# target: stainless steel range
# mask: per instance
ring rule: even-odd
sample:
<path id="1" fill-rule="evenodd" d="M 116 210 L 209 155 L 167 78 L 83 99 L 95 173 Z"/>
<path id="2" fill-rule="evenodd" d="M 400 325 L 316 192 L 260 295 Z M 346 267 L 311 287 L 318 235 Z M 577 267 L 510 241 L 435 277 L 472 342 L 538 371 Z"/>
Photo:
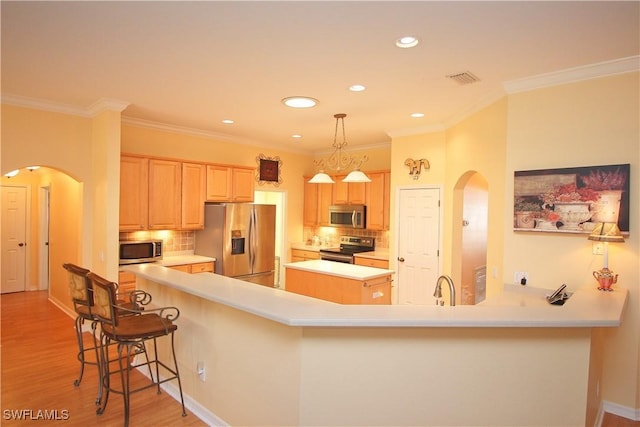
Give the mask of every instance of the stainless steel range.
<path id="1" fill-rule="evenodd" d="M 354 264 L 354 253 L 367 252 L 375 250 L 375 238 L 350 236 L 341 236 L 340 241 L 340 246 L 335 248 L 320 249 L 320 256 L 322 260 L 326 260 Z"/>

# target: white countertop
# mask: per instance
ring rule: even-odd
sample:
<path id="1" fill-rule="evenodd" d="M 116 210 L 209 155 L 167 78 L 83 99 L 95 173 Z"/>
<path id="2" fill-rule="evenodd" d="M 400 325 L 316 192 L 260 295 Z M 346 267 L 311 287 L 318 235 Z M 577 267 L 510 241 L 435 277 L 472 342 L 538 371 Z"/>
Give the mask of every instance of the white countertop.
<path id="1" fill-rule="evenodd" d="M 164 256 L 162 260 L 157 261 L 153 264 L 164 266 L 172 266 L 197 263 L 208 262 L 216 261 L 216 258 L 192 254 L 183 254 L 181 255 L 170 255 Z"/>
<path id="2" fill-rule="evenodd" d="M 600 292 L 593 285 L 576 290 L 563 306 L 543 305 L 491 305 L 490 300 L 483 304 L 474 306 L 461 305 L 440 307 L 433 305 L 341 305 L 276 289 L 262 286 L 210 273 L 189 274 L 151 264 L 140 264 L 121 267 L 142 278 L 183 291 L 190 294 L 290 326 L 316 327 L 534 327 L 612 327 L 620 325 L 628 294 L 627 290 L 619 286 L 612 292 Z"/>
<path id="3" fill-rule="evenodd" d="M 317 252 L 321 249 L 323 249 L 331 247 L 336 247 L 336 245 L 311 245 L 303 243 L 297 243 L 293 242 L 295 243 L 291 243 L 291 248 L 294 249 L 304 250 Z"/>
<path id="4" fill-rule="evenodd" d="M 319 273 L 351 279 L 360 280 L 369 280 L 389 275 L 395 272 L 390 270 L 357 265 L 331 261 L 321 260 L 309 260 L 306 261 L 290 263 L 283 265 L 287 268 L 296 269 L 315 273 Z"/>
<path id="5" fill-rule="evenodd" d="M 375 259 L 379 260 L 388 261 L 389 259 L 389 254 L 388 249 L 377 249 L 377 250 L 366 252 L 362 252 L 354 254 L 354 257 L 366 258 L 371 259 Z"/>

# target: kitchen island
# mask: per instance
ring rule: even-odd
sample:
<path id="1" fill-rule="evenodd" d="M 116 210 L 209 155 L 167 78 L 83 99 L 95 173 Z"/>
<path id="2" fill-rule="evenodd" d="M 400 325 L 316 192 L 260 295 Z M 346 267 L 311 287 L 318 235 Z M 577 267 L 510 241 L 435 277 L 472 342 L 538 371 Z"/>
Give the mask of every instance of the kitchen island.
<path id="1" fill-rule="evenodd" d="M 266 288 L 209 273 L 188 274 L 153 265 L 125 267 L 137 276 L 139 288 L 150 292 L 156 305 L 176 305 L 181 311 L 175 345 L 188 407 L 210 424 L 264 425 L 593 425 L 598 413 L 598 387 L 602 363 L 601 328 L 620 325 L 628 293 L 623 288 L 604 294 L 591 287 L 576 290 L 564 306 L 509 304 L 453 307 L 378 305 L 341 305 L 272 288 Z M 205 381 L 200 380 L 195 368 L 200 362 L 206 369 Z"/>
<path id="2" fill-rule="evenodd" d="M 391 277 L 394 272 L 390 270 L 322 260 L 311 260 L 286 264 L 286 290 L 295 293 L 342 304 L 391 304 Z"/>

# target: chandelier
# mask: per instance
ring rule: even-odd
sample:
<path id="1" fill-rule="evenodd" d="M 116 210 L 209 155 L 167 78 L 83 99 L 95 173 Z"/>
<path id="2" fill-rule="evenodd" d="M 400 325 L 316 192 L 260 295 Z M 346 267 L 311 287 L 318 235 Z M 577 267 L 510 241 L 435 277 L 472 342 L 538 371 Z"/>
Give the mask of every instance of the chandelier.
<path id="1" fill-rule="evenodd" d="M 344 150 L 347 144 L 344 126 L 344 119 L 347 115 L 343 113 L 334 114 L 336 121 L 334 139 L 332 146 L 334 150 L 328 158 L 324 159 L 314 160 L 315 167 L 319 168 L 319 172 L 315 174 L 309 182 L 312 183 L 327 184 L 336 183 L 325 171 L 325 167 L 338 173 L 352 166 L 356 166 L 343 180 L 343 182 L 372 182 L 359 168 L 369 158 L 365 155 L 358 157 L 352 156 Z M 338 133 L 339 125 L 341 125 L 342 133 L 342 142 L 338 142 Z"/>

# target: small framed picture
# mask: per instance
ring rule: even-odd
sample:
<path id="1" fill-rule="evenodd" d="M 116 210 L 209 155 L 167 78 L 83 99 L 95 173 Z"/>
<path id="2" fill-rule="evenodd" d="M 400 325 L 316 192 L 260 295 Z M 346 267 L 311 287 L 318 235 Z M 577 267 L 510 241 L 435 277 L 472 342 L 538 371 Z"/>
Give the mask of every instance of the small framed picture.
<path id="1" fill-rule="evenodd" d="M 282 182 L 281 173 L 281 167 L 282 161 L 277 157 L 267 157 L 261 154 L 256 159 L 258 165 L 258 169 L 256 179 L 260 185 L 267 183 L 271 183 L 277 186 Z"/>

